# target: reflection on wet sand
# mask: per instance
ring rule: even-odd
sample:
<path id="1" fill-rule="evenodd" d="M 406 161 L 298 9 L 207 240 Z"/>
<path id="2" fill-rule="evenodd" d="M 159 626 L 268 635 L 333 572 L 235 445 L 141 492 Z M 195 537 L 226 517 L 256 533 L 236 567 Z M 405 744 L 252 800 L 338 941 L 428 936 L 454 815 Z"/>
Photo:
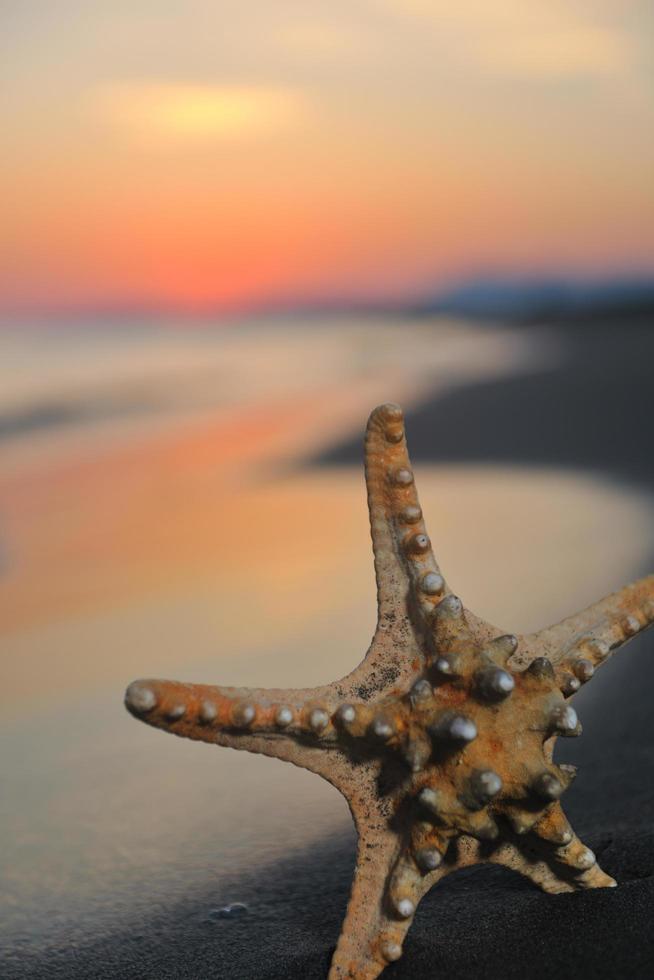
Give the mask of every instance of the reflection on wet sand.
<path id="1" fill-rule="evenodd" d="M 253 681 L 247 658 L 270 654 L 260 684 L 313 685 L 351 668 L 362 654 L 374 628 L 374 592 L 362 473 L 347 469 L 274 476 L 236 488 L 206 479 L 153 484 L 123 471 L 109 493 L 102 479 L 80 485 L 78 499 L 70 499 L 70 519 L 57 528 L 40 523 L 38 512 L 28 507 L 23 540 L 28 569 L 5 582 L 5 597 L 11 600 L 4 624 L 5 684 L 0 692 L 3 715 L 34 711 L 55 694 L 61 703 L 124 681 L 129 674 L 154 675 L 166 673 L 197 681 L 220 675 L 225 657 L 230 663 L 224 683 Z M 627 580 L 633 567 L 647 556 L 646 528 L 651 520 L 650 499 L 633 491 L 617 492 L 580 476 L 478 467 L 418 467 L 417 474 L 424 509 L 442 564 L 457 589 L 490 620 L 514 629 L 535 628 Z M 343 618 L 343 633 L 323 650 L 324 625 L 314 634 L 314 625 Z M 523 569 L 529 568 L 531 592 L 528 608 L 523 607 Z M 280 651 L 297 645 L 305 650 L 291 665 Z M 621 530 L 618 552 L 603 530 L 617 525 Z"/>

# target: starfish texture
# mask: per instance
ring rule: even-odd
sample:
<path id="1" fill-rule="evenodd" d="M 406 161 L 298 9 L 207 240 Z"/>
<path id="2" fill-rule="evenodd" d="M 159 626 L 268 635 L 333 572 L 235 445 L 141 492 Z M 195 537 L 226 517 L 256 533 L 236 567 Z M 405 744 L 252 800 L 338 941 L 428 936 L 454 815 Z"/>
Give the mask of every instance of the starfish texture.
<path id="1" fill-rule="evenodd" d="M 345 678 L 317 688 L 297 690 L 227 688 L 158 680 L 135 680 L 126 691 L 126 707 L 136 717 L 179 736 L 269 755 L 318 773 L 346 796 L 358 833 L 358 852 L 350 901 L 328 978 L 371 980 L 402 955 L 403 943 L 421 897 L 445 875 L 467 865 L 490 861 L 521 872 L 548 893 L 613 886 L 617 883 L 600 869 L 591 850 L 574 834 L 558 800 L 574 777 L 574 767 L 553 763 L 555 737 L 580 735 L 581 727 L 569 700 L 611 653 L 654 622 L 654 576 L 640 580 L 555 626 L 527 635 L 506 634 L 469 612 L 446 585 L 435 560 L 420 510 L 406 447 L 402 410 L 389 403 L 372 412 L 366 432 L 365 466 L 378 595 L 378 625 L 364 662 Z"/>

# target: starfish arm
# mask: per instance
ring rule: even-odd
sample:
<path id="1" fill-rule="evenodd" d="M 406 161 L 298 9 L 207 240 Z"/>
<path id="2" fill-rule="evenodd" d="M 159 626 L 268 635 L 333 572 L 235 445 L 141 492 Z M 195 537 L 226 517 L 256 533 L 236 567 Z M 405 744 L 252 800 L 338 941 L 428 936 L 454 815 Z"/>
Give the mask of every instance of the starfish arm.
<path id="1" fill-rule="evenodd" d="M 374 409 L 368 421 L 365 439 L 365 473 L 376 576 L 380 625 L 395 632 L 407 615 L 407 596 L 416 595 L 418 607 L 428 616 L 446 589 L 427 534 L 417 494 L 405 438 L 402 411 L 398 405 L 386 404 Z"/>
<path id="2" fill-rule="evenodd" d="M 575 835 L 558 800 L 549 806 L 534 825 L 531 833 L 524 842 L 525 847 L 546 861 L 554 874 L 569 886 L 563 890 L 574 890 L 601 887 L 614 887 L 616 882 L 598 866 L 594 853 Z"/>
<path id="3" fill-rule="evenodd" d="M 470 630 L 475 630 L 486 640 L 498 632 L 466 611 L 455 621 L 446 612 L 451 605 L 456 611 L 461 602 L 451 594 L 434 556 L 419 503 L 405 439 L 402 410 L 395 404 L 385 404 L 373 410 L 367 425 L 365 445 L 365 470 L 378 596 L 378 626 L 374 641 L 365 663 L 368 671 L 389 661 L 403 669 L 407 676 L 413 673 L 417 653 L 421 658 L 428 654 L 435 641 L 437 648 L 453 651 L 457 645 L 470 646 Z M 444 615 L 435 620 L 434 613 L 442 604 Z"/>
<path id="4" fill-rule="evenodd" d="M 537 657 L 547 657 L 555 666 L 565 694 L 573 694 L 580 684 L 569 683 L 569 678 L 575 675 L 581 684 L 592 675 L 594 669 L 633 637 L 654 623 L 654 575 L 650 575 L 610 595 L 558 624 L 526 637 L 511 662 L 517 669 L 524 668 Z M 569 689 L 564 689 L 567 682 Z"/>
<path id="5" fill-rule="evenodd" d="M 520 838 L 519 842 L 503 841 L 485 860 L 509 868 L 528 878 L 544 891 L 553 894 L 600 887 L 614 887 L 616 882 L 600 868 L 592 851 L 572 832 L 558 802 L 553 808 L 554 813 L 545 815 L 533 828 L 533 832 Z"/>
<path id="6" fill-rule="evenodd" d="M 337 692 L 331 687 L 295 690 L 234 688 L 149 679 L 135 681 L 128 687 L 125 698 L 126 707 L 134 716 L 151 725 L 179 736 L 277 757 L 313 771 L 327 771 L 333 763 L 330 757 L 338 754 L 336 742 L 338 735 L 334 715 L 338 705 Z"/>
<path id="7" fill-rule="evenodd" d="M 553 861 L 561 868 L 561 876 L 572 882 L 575 890 L 602 887 L 615 887 L 616 882 L 599 867 L 594 853 L 573 833 L 571 842 L 556 848 L 553 855 Z"/>
<path id="8" fill-rule="evenodd" d="M 537 852 L 527 853 L 525 849 L 506 841 L 486 860 L 490 863 L 494 863 L 516 872 L 527 878 L 544 891 L 551 894 L 556 894 L 575 891 L 576 887 L 572 881 L 557 874 L 543 856 Z"/>
<path id="9" fill-rule="evenodd" d="M 401 839 L 380 808 L 370 806 L 369 797 L 362 797 L 360 801 L 351 802 L 352 813 L 359 834 L 355 873 L 346 915 L 327 980 L 375 980 L 388 964 L 401 958 L 404 938 L 410 928 L 418 902 L 435 883 L 452 869 L 443 865 L 430 873 L 421 873 L 409 855 L 403 852 Z"/>
<path id="10" fill-rule="evenodd" d="M 343 980 L 351 978 L 358 980 L 374 980 L 391 960 L 399 958 L 402 942 L 409 923 L 389 919 L 385 907 L 385 892 L 388 877 L 397 855 L 398 839 L 383 816 L 376 814 L 364 824 L 357 823 L 358 839 L 356 864 L 348 907 L 327 980 Z"/>

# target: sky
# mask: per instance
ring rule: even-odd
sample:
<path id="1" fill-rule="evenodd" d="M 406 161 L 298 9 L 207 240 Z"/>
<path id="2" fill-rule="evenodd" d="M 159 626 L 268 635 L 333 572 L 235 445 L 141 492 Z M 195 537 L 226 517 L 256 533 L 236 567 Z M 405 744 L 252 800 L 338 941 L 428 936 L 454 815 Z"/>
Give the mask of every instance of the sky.
<path id="1" fill-rule="evenodd" d="M 76 0 L 4 0 L 0 4 L 0 172 L 0 313 L 143 309 L 199 312 L 335 298 L 398 300 L 480 273 L 607 275 L 654 273 L 654 52 L 654 8 L 649 0 L 292 0 L 114 0 L 109 5 Z"/>

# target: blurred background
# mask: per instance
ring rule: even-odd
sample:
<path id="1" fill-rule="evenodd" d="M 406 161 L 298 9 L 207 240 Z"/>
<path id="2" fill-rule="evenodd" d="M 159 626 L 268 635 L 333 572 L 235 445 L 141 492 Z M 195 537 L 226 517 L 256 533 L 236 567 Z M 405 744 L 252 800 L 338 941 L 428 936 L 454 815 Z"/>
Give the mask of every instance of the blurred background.
<path id="1" fill-rule="evenodd" d="M 245 966 L 245 942 L 219 910 L 232 901 L 246 902 L 248 929 L 278 928 L 266 947 L 270 960 L 316 941 L 302 928 L 311 900 L 336 889 L 322 925 L 333 944 L 346 897 L 351 851 L 332 884 L 300 869 L 329 840 L 353 839 L 345 803 L 325 783 L 283 764 L 178 741 L 134 723 L 122 709 L 123 688 L 135 676 L 162 676 L 209 683 L 307 686 L 345 674 L 363 657 L 375 625 L 375 605 L 360 443 L 368 412 L 382 400 L 402 403 L 423 507 L 444 573 L 471 608 L 507 630 L 532 629 L 559 618 L 651 568 L 654 551 L 654 467 L 651 450 L 654 263 L 653 7 L 644 0 L 493 0 L 315 0 L 129 1 L 93 5 L 76 0 L 8 0 L 0 10 L 2 160 L 0 246 L 0 690 L 4 976 L 181 976 L 175 944 L 211 949 L 217 977 L 289 976 Z"/>

